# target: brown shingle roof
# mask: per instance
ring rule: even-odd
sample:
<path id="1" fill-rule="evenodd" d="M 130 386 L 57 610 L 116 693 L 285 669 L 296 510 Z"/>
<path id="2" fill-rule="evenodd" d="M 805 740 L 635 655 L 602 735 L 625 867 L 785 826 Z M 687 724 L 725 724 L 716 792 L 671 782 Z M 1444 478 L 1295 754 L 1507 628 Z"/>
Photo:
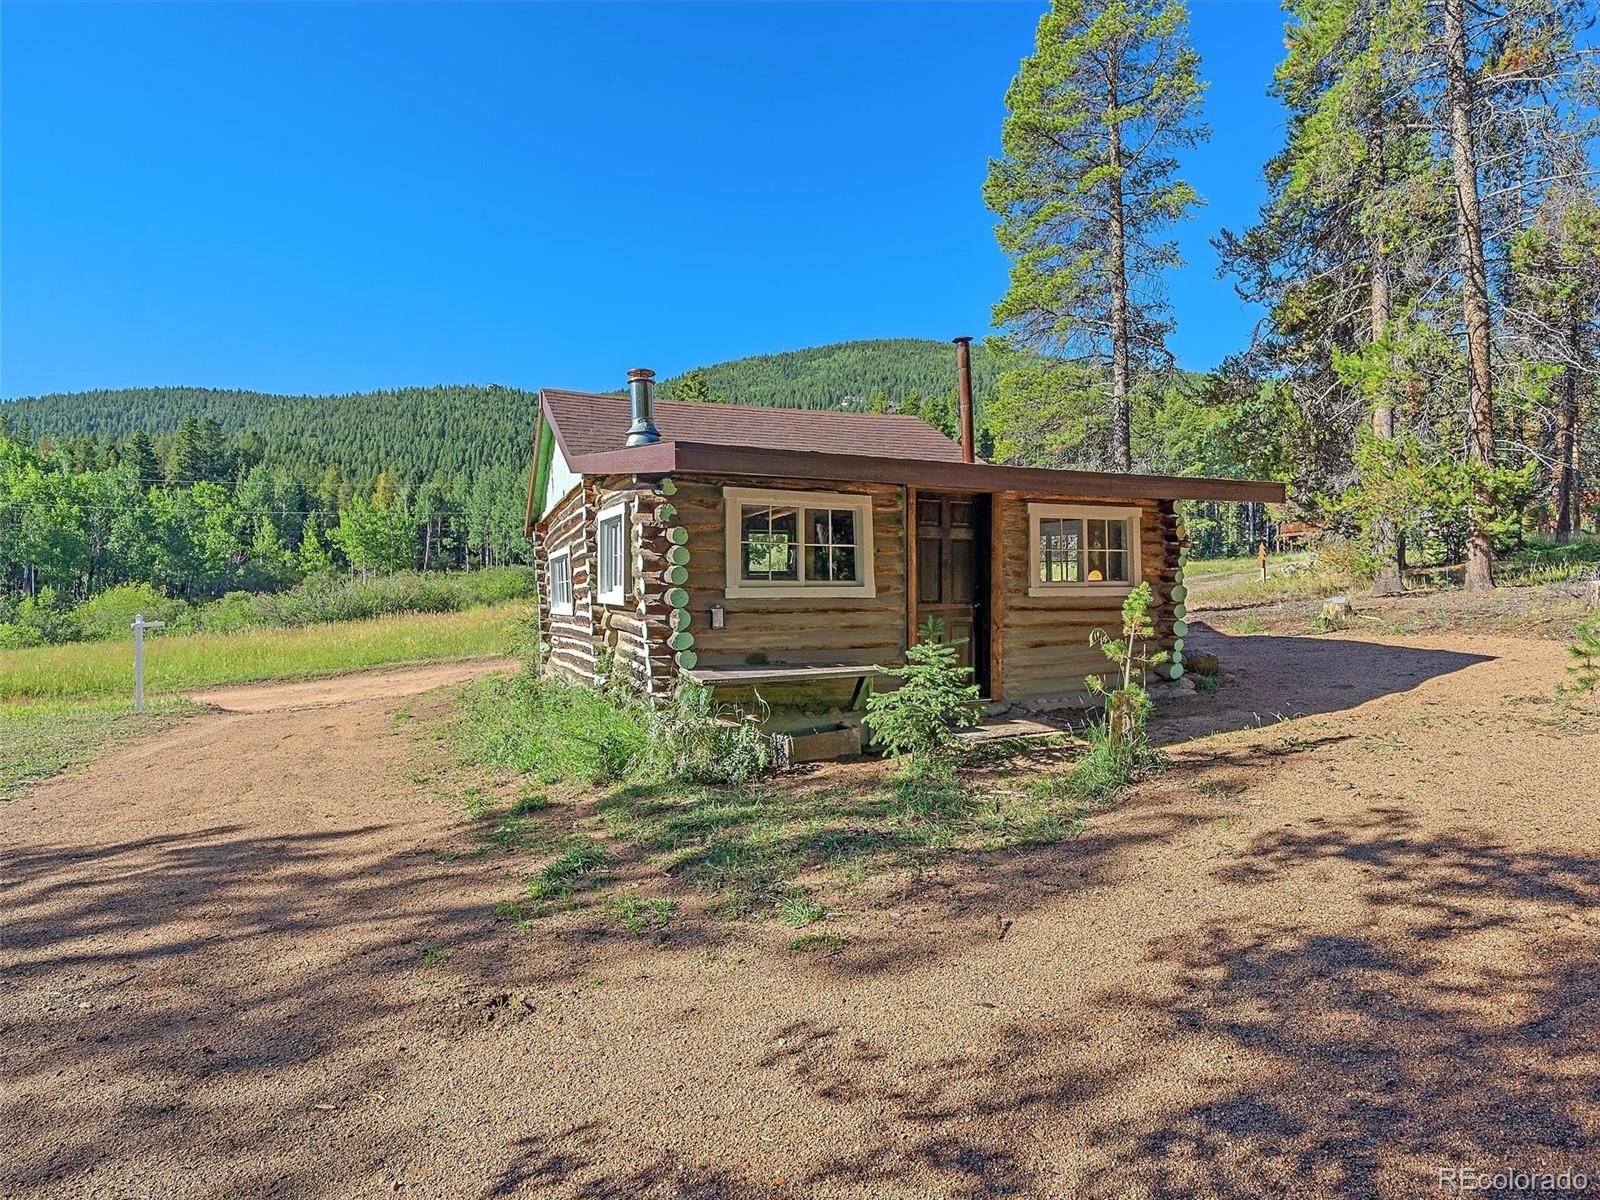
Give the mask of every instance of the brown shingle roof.
<path id="1" fill-rule="evenodd" d="M 658 399 L 655 404 L 655 423 L 664 441 L 747 448 L 956 463 L 961 461 L 961 446 L 916 417 L 704 403 L 685 404 Z M 623 449 L 631 417 L 628 397 L 545 389 L 540 394 L 555 427 L 558 442 L 567 458 Z"/>

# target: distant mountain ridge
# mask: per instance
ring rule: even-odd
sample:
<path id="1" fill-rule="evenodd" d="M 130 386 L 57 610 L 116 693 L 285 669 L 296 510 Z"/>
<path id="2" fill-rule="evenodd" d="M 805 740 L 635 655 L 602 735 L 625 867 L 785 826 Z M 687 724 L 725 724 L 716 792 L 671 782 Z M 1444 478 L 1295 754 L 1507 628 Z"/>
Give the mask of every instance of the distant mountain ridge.
<path id="1" fill-rule="evenodd" d="M 51 394 L 0 402 L 0 419 L 31 437 L 122 439 L 139 429 L 152 436 L 174 430 L 185 417 L 212 418 L 228 431 L 255 430 L 264 436 L 277 460 L 335 462 L 351 476 L 371 479 L 386 468 L 413 482 L 440 474 L 460 475 L 527 462 L 533 434 L 535 391 L 491 384 L 418 387 L 321 396 L 272 394 L 247 390 L 185 387 L 126 388 Z M 700 368 L 713 400 L 774 407 L 862 409 L 875 400 L 897 410 L 909 398 L 955 394 L 955 349 L 950 343 L 919 339 L 876 339 L 853 341 L 739 359 Z M 998 367 L 980 343 L 973 346 L 974 389 L 981 399 L 993 393 Z M 685 375 L 662 380 L 662 391 L 669 396 Z"/>
<path id="2" fill-rule="evenodd" d="M 861 409 L 880 394 L 891 408 L 899 408 L 912 393 L 924 398 L 956 393 L 955 345 L 949 342 L 910 338 L 854 340 L 798 350 L 752 356 L 700 368 L 713 399 L 728 403 L 781 407 Z M 999 365 L 980 342 L 971 347 L 975 394 L 982 400 L 994 394 Z M 669 395 L 685 376 L 679 375 L 662 382 Z"/>

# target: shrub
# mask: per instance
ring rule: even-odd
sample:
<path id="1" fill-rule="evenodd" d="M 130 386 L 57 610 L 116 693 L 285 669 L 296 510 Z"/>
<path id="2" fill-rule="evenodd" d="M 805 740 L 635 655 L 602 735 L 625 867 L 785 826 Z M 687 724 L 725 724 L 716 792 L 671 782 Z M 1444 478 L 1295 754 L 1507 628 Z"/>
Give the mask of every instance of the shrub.
<path id="1" fill-rule="evenodd" d="M 205 630 L 225 633 L 256 626 L 294 626 L 361 619 L 398 613 L 455 611 L 534 594 L 533 574 L 529 568 L 509 567 L 462 573 L 403 572 L 366 578 L 316 574 L 295 587 L 279 593 L 232 592 L 199 610 L 198 625 Z"/>
<path id="2" fill-rule="evenodd" d="M 1164 760 L 1144 736 L 1111 738 L 1106 719 L 1087 730 L 1088 750 L 1074 762 L 1071 770 L 1063 775 L 1045 777 L 1033 790 L 1041 799 L 1066 799 L 1100 804 L 1112 797 L 1140 775 L 1156 772 L 1162 768 Z"/>
<path id="3" fill-rule="evenodd" d="M 1118 686 L 1110 689 L 1098 675 L 1087 680 L 1091 689 L 1106 696 L 1103 720 L 1090 731 L 1090 749 L 1065 779 L 1068 790 L 1083 799 L 1101 799 L 1128 784 L 1140 768 L 1159 763 L 1159 755 L 1149 746 L 1145 730 L 1153 702 L 1134 676 L 1171 659 L 1165 651 L 1144 655 L 1143 644 L 1155 631 L 1150 612 L 1155 598 L 1147 581 L 1130 591 L 1123 604 L 1121 636 L 1110 639 L 1097 629 L 1094 639 L 1105 654 L 1119 669 Z"/>
<path id="4" fill-rule="evenodd" d="M 36 595 L 22 598 L 14 607 L 10 624 L 17 629 L 12 635 L 18 646 L 25 646 L 74 640 L 77 635 L 77 623 L 63 601 L 52 587 L 46 586 L 39 589 Z"/>
<path id="5" fill-rule="evenodd" d="M 183 601 L 168 597 L 147 583 L 126 583 L 107 589 L 79 605 L 73 615 L 77 628 L 77 637 L 88 640 L 107 640 L 129 637 L 134 615 L 142 613 L 147 620 L 159 620 L 170 624 L 180 619 L 188 607 Z"/>
<path id="6" fill-rule="evenodd" d="M 898 689 L 868 696 L 865 722 L 873 737 L 892 755 L 941 755 L 948 752 L 955 729 L 974 723 L 980 694 L 970 668 L 960 665 L 957 649 L 963 640 L 945 641 L 942 622 L 930 619 L 919 632 L 920 641 L 906 651 L 906 664 L 902 669 L 884 672 L 900 680 Z"/>
<path id="7" fill-rule="evenodd" d="M 44 640 L 43 634 L 36 627 L 10 622 L 0 624 L 0 650 L 29 648 L 43 644 Z"/>
<path id="8" fill-rule="evenodd" d="M 232 591 L 197 610 L 195 623 L 206 632 L 233 633 L 248 629 L 268 626 L 275 623 L 263 602 L 265 597 L 242 591 Z"/>
<path id="9" fill-rule="evenodd" d="M 1120 685 L 1109 690 L 1100 676 L 1090 676 L 1087 681 L 1089 688 L 1106 696 L 1105 727 L 1109 738 L 1114 741 L 1126 738 L 1142 738 L 1144 726 L 1151 708 L 1149 696 L 1135 679 L 1135 670 L 1142 677 L 1145 669 L 1158 666 L 1170 660 L 1170 655 L 1164 650 L 1148 656 L 1142 653 L 1143 642 L 1154 634 L 1154 623 L 1149 614 L 1155 599 L 1148 582 L 1142 582 L 1125 597 L 1122 607 L 1122 628 L 1120 638 L 1107 638 L 1102 630 L 1096 630 L 1091 639 L 1099 644 L 1104 654 L 1119 667 Z"/>
<path id="10" fill-rule="evenodd" d="M 670 705 L 653 714 L 648 768 L 665 778 L 698 783 L 745 783 L 765 771 L 773 761 L 772 740 L 736 705 L 716 706 L 709 688 L 687 681 L 680 684 Z"/>

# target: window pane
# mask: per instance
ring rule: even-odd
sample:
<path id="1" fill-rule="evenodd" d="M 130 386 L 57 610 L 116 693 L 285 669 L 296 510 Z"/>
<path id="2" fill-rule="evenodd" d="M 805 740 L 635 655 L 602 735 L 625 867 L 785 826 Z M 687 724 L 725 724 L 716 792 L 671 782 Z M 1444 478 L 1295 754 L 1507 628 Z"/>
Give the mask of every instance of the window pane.
<path id="1" fill-rule="evenodd" d="M 798 541 L 798 512 L 793 508 L 774 506 L 771 510 L 771 530 L 775 542 L 792 544 Z"/>
<path id="2" fill-rule="evenodd" d="M 806 514 L 806 532 L 807 544 L 811 546 L 825 546 L 830 541 L 829 532 L 830 526 L 828 509 L 807 509 Z"/>
<path id="3" fill-rule="evenodd" d="M 857 568 L 856 549 L 851 546 L 835 546 L 831 551 L 832 577 L 835 581 L 846 582 L 855 582 L 857 578 Z"/>
<path id="4" fill-rule="evenodd" d="M 829 561 L 829 552 L 827 546 L 809 546 L 807 552 L 807 582 L 826 582 L 830 580 Z"/>
<path id="5" fill-rule="evenodd" d="M 798 557 L 797 548 L 790 539 L 774 540 L 769 549 L 769 559 L 771 566 L 770 577 L 774 579 L 793 580 L 798 579 Z"/>
<path id="6" fill-rule="evenodd" d="M 1044 518 L 1039 521 L 1039 580 L 1045 583 L 1062 583 L 1079 582 L 1081 573 L 1080 562 L 1083 523 L 1080 519 Z"/>
<path id="7" fill-rule="evenodd" d="M 745 578 L 756 579 L 796 579 L 797 556 L 793 544 L 786 536 L 762 534 L 745 543 L 742 548 L 742 573 Z"/>
<path id="8" fill-rule="evenodd" d="M 1127 551 L 1107 551 L 1106 580 L 1125 582 L 1130 579 L 1128 563 L 1129 556 Z"/>
<path id="9" fill-rule="evenodd" d="M 598 587 L 601 592 L 614 592 L 621 588 L 622 549 L 621 544 L 622 519 L 620 515 L 601 521 L 598 531 Z"/>
<path id="10" fill-rule="evenodd" d="M 770 508 L 766 506 L 743 505 L 741 513 L 741 540 L 749 540 L 755 533 L 765 535 L 769 530 Z"/>
<path id="11" fill-rule="evenodd" d="M 1109 523 L 1108 534 L 1108 547 L 1114 549 L 1121 550 L 1127 548 L 1127 521 L 1115 521 Z"/>
<path id="12" fill-rule="evenodd" d="M 1101 582 L 1106 579 L 1107 563 L 1107 552 L 1100 550 L 1090 550 L 1087 555 L 1087 582 Z"/>
<path id="13" fill-rule="evenodd" d="M 855 527 L 856 513 L 852 510 L 845 509 L 841 510 L 832 510 L 831 518 L 832 532 L 832 542 L 837 545 L 847 545 L 852 546 L 856 544 Z"/>
<path id="14" fill-rule="evenodd" d="M 765 576 L 771 571 L 771 543 L 769 535 L 763 533 L 758 535 L 745 545 L 745 574 L 751 576 Z"/>
<path id="15" fill-rule="evenodd" d="M 1098 519 L 1090 519 L 1085 522 L 1088 549 L 1092 551 L 1105 549 L 1106 545 L 1106 521 Z"/>

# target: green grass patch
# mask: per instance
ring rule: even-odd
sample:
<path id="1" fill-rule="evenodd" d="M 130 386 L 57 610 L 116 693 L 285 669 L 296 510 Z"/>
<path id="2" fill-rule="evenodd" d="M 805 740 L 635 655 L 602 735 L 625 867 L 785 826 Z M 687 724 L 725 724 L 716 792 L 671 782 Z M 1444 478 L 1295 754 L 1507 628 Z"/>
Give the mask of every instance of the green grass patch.
<path id="1" fill-rule="evenodd" d="M 505 653 L 514 645 L 528 606 L 513 603 L 455 613 L 402 615 L 290 629 L 254 630 L 240 633 L 151 636 L 146 643 L 146 690 L 151 695 L 217 685 L 314 678 L 370 668 L 477 658 Z M 132 695 L 132 639 L 0 650 L 0 699 L 69 699 Z"/>
<path id="2" fill-rule="evenodd" d="M 1184 579 L 1189 591 L 1186 603 L 1191 611 L 1323 598 L 1348 592 L 1361 585 L 1347 570 L 1323 566 L 1311 567 L 1288 574 L 1270 574 L 1264 582 L 1256 575 L 1239 576 L 1195 577 L 1194 563 L 1185 569 Z"/>
<path id="3" fill-rule="evenodd" d="M 573 782 L 590 785 L 623 779 L 645 751 L 649 732 L 641 705 L 596 690 L 538 677 L 526 671 L 517 674 L 485 678 L 462 690 L 460 718 L 451 729 L 459 758 L 465 762 L 527 774 L 543 782 Z"/>
<path id="4" fill-rule="evenodd" d="M 675 912 L 675 902 L 665 899 L 646 899 L 631 895 L 610 896 L 604 901 L 602 909 L 608 919 L 623 926 L 629 933 L 638 936 L 661 929 L 669 924 Z"/>
<path id="5" fill-rule="evenodd" d="M 51 701 L 0 705 L 0 800 L 14 798 L 26 783 L 39 780 L 85 764 L 115 743 L 160 730 L 194 707 L 178 699 L 152 701 L 142 714 L 134 714 L 131 701 L 112 700 L 77 703 Z"/>
<path id="6" fill-rule="evenodd" d="M 1066 772 L 1042 777 L 1033 784 L 1030 790 L 1040 801 L 1078 803 L 1075 814 L 1079 817 L 1107 804 L 1133 782 L 1164 770 L 1164 757 L 1140 737 L 1130 738 L 1114 746 L 1101 725 L 1087 730 L 1088 747 Z"/>
<path id="7" fill-rule="evenodd" d="M 792 884 L 782 890 L 776 904 L 776 914 L 781 923 L 797 928 L 817 923 L 828 916 L 828 908 L 813 897 L 808 889 L 801 885 Z"/>
<path id="8" fill-rule="evenodd" d="M 1259 575 L 1259 561 L 1255 555 L 1212 559 L 1192 559 L 1184 567 L 1184 581 L 1191 585 L 1228 579 L 1243 575 Z M 1287 565 L 1304 566 L 1310 562 L 1310 553 L 1298 551 L 1269 556 L 1268 563 L 1269 577 L 1281 574 Z"/>
<path id="9" fill-rule="evenodd" d="M 839 952 L 845 944 L 845 939 L 837 933 L 825 932 L 812 932 L 791 939 L 787 946 L 791 952 L 831 954 Z"/>
<path id="10" fill-rule="evenodd" d="M 527 896 L 534 901 L 560 900 L 569 897 L 577 890 L 588 885 L 597 870 L 609 861 L 609 855 L 599 844 L 580 835 L 569 839 L 559 855 L 544 867 L 527 885 Z"/>

